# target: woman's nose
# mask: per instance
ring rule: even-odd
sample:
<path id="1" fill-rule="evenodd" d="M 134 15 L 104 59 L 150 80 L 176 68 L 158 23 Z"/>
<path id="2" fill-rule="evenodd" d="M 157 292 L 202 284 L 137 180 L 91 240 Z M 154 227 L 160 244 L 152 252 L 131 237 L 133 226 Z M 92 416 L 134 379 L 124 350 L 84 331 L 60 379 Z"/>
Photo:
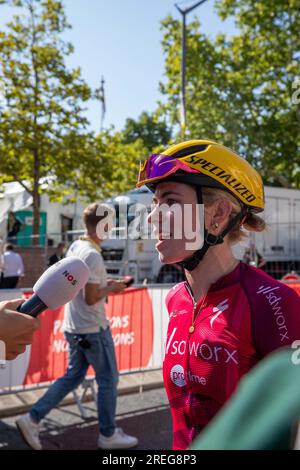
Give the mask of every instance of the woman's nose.
<path id="1" fill-rule="evenodd" d="M 149 224 L 153 224 L 153 220 L 154 214 L 156 208 L 154 207 L 148 215 L 147 217 L 147 221 Z"/>
<path id="2" fill-rule="evenodd" d="M 160 210 L 158 205 L 155 205 L 152 209 L 150 213 L 147 218 L 148 223 L 154 225 L 159 225 L 160 219 L 160 215 L 159 217 Z"/>

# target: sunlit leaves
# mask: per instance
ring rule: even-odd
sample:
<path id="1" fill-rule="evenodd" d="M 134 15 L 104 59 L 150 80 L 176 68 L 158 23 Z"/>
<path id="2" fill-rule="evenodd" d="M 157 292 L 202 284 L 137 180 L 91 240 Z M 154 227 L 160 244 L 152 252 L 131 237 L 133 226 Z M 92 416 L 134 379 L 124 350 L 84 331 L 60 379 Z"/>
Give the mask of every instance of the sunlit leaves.
<path id="1" fill-rule="evenodd" d="M 219 0 L 217 4 L 219 13 L 223 18 L 234 15 L 239 31 L 233 38 L 220 35 L 213 40 L 208 39 L 201 31 L 201 25 L 196 21 L 189 21 L 187 31 L 187 53 L 186 96 L 188 130 L 187 137 L 198 138 L 209 137 L 232 147 L 247 157 L 261 172 L 266 182 L 272 184 L 300 186 L 300 105 L 292 101 L 293 83 L 300 76 L 299 55 L 300 47 L 300 0 L 274 0 L 270 1 L 232 0 Z M 179 125 L 179 100 L 180 74 L 178 65 L 181 54 L 180 36 L 181 32 L 180 23 L 169 17 L 162 22 L 163 37 L 162 44 L 165 56 L 165 72 L 166 78 L 161 85 L 161 90 L 167 99 L 160 107 L 161 112 L 167 114 L 172 125 Z"/>

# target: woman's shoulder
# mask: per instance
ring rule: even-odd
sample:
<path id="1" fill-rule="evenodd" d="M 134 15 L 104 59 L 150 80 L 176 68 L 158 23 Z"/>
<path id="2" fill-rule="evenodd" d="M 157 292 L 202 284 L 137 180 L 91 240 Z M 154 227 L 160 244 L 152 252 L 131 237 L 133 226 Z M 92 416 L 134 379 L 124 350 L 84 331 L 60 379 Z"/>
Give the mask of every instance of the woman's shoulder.
<path id="1" fill-rule="evenodd" d="M 252 266 L 242 262 L 241 265 L 240 282 L 247 294 L 253 296 L 254 294 L 258 296 L 263 295 L 274 293 L 280 293 L 280 295 L 294 296 L 295 294 L 297 298 L 296 292 L 285 283 L 272 277 L 265 272 L 261 269 Z"/>
<path id="2" fill-rule="evenodd" d="M 270 276 L 261 269 L 242 263 L 240 279 L 240 284 L 248 300 L 250 308 L 255 315 L 262 314 L 263 311 L 272 311 L 273 313 L 281 310 L 290 311 L 300 309 L 300 298 L 296 291 L 294 290 L 285 283 Z"/>
<path id="3" fill-rule="evenodd" d="M 247 265 L 242 268 L 244 272 L 241 277 L 241 285 L 247 297 L 251 313 L 252 335 L 256 349 L 260 356 L 263 357 L 270 352 L 280 347 L 290 345 L 300 337 L 300 297 L 294 290 L 284 283 L 271 277 L 259 269 Z"/>
<path id="4" fill-rule="evenodd" d="M 180 298 L 183 291 L 186 291 L 185 285 L 185 281 L 184 281 L 177 284 L 171 288 L 166 297 L 166 303 L 167 309 L 169 306 L 171 301 L 172 302 Z"/>

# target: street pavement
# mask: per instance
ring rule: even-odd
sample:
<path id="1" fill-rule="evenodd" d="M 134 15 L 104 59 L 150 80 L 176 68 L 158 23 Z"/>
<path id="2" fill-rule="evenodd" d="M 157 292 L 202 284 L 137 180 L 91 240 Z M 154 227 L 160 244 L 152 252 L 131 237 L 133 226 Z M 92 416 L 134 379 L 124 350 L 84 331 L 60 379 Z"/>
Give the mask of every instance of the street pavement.
<path id="1" fill-rule="evenodd" d="M 135 449 L 146 450 L 167 450 L 172 448 L 172 430 L 170 413 L 166 395 L 163 388 L 126 395 L 118 396 L 117 417 L 117 425 L 123 428 L 125 432 L 137 436 L 139 440 L 139 446 Z M 55 409 L 43 420 L 41 430 L 41 438 L 44 450 L 93 450 L 97 448 L 98 427 L 96 405 L 93 401 L 84 404 L 86 411 L 87 419 L 82 419 L 77 405 L 65 406 Z M 18 416 L 0 419 L 0 450 L 18 450 L 28 449 L 14 424 Z"/>

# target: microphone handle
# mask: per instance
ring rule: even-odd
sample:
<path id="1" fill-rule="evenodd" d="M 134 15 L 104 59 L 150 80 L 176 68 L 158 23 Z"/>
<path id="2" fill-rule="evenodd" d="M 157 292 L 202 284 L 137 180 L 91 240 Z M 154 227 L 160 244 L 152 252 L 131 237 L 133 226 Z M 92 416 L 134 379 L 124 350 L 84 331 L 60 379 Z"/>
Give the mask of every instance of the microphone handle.
<path id="1" fill-rule="evenodd" d="M 29 315 L 33 317 L 36 317 L 41 313 L 48 308 L 36 294 L 35 294 L 16 309 L 18 310 L 16 311 Z"/>

